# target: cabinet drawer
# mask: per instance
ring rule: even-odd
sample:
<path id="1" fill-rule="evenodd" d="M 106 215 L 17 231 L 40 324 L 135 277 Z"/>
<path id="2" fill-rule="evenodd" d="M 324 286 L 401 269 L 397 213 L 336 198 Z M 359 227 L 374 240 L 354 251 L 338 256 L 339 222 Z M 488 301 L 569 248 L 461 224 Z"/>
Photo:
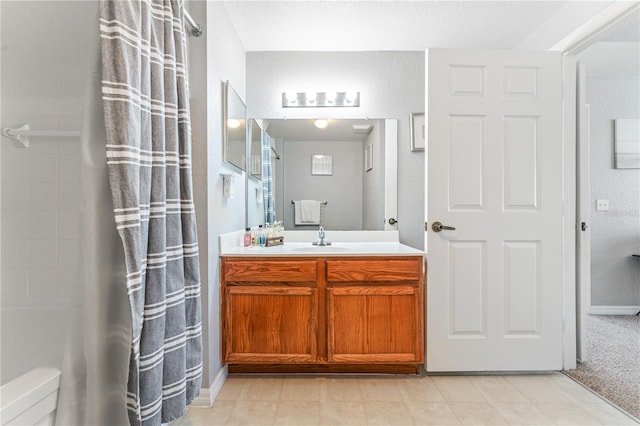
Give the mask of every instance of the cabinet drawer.
<path id="1" fill-rule="evenodd" d="M 347 260 L 327 260 L 327 282 L 382 282 L 405 281 L 418 281 L 422 270 L 422 257 L 413 259 L 381 259 L 371 260 L 367 259 Z"/>
<path id="2" fill-rule="evenodd" d="M 255 282 L 277 282 L 281 283 L 292 282 L 300 282 L 315 283 L 317 279 L 317 265 L 315 260 L 296 260 L 292 261 L 282 260 L 252 260 L 248 261 L 244 260 L 224 260 L 223 262 L 223 268 L 224 280 L 228 283 Z"/>

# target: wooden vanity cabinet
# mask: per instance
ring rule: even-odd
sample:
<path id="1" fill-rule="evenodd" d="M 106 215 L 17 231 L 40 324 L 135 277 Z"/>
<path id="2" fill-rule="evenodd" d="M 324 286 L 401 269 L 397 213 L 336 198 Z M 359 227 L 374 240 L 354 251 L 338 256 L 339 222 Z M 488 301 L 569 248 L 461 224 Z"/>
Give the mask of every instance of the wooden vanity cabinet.
<path id="1" fill-rule="evenodd" d="M 423 257 L 411 257 L 287 258 L 223 257 L 221 261 L 222 303 L 222 339 L 223 361 L 233 367 L 244 367 L 236 371 L 298 371 L 302 372 L 343 371 L 361 372 L 363 365 L 373 366 L 369 371 L 402 372 L 397 366 L 409 366 L 409 371 L 416 372 L 424 360 Z M 392 369 L 379 369 L 385 365 Z"/>
<path id="2" fill-rule="evenodd" d="M 423 316 L 423 302 L 421 281 L 422 271 L 422 259 L 408 258 L 407 259 L 369 260 L 327 260 L 327 361 L 332 362 L 361 363 L 387 363 L 391 362 L 424 363 Z"/>
<path id="3" fill-rule="evenodd" d="M 318 316 L 317 295 L 317 266 L 314 260 L 294 261 L 272 260 L 234 260 L 223 258 L 222 263 L 223 361 L 230 363 L 313 363 L 317 361 L 317 320 Z"/>

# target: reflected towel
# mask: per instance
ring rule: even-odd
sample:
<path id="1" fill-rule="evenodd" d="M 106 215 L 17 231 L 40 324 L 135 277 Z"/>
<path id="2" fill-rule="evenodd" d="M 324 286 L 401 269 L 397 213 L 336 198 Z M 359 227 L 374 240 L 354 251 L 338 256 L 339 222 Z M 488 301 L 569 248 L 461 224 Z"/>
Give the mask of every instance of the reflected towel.
<path id="1" fill-rule="evenodd" d="M 320 225 L 320 214 L 321 202 L 317 200 L 300 200 L 298 201 L 294 201 L 295 217 L 295 225 Z"/>

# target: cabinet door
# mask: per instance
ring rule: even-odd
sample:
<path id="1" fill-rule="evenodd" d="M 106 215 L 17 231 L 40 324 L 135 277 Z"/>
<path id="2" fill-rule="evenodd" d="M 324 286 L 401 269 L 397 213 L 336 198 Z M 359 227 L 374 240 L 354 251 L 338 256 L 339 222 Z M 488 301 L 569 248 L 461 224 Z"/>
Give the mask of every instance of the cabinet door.
<path id="1" fill-rule="evenodd" d="M 224 335 L 224 362 L 239 363 L 308 363 L 317 361 L 317 292 L 316 288 L 276 286 L 228 286 L 225 290 L 223 337 Z"/>
<path id="2" fill-rule="evenodd" d="M 422 305 L 420 288 L 411 286 L 347 286 L 327 288 L 328 336 L 328 362 L 364 363 L 423 362 L 423 331 L 421 309 Z"/>

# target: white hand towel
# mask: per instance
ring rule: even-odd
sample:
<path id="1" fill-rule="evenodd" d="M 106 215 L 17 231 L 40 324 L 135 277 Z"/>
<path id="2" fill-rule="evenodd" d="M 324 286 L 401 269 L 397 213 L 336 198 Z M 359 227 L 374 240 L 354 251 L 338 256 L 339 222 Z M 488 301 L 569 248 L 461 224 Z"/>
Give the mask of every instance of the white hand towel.
<path id="1" fill-rule="evenodd" d="M 294 214 L 295 218 L 295 225 L 320 225 L 320 214 L 321 202 L 317 200 L 301 200 L 299 201 L 294 201 L 294 206 L 295 210 Z"/>

